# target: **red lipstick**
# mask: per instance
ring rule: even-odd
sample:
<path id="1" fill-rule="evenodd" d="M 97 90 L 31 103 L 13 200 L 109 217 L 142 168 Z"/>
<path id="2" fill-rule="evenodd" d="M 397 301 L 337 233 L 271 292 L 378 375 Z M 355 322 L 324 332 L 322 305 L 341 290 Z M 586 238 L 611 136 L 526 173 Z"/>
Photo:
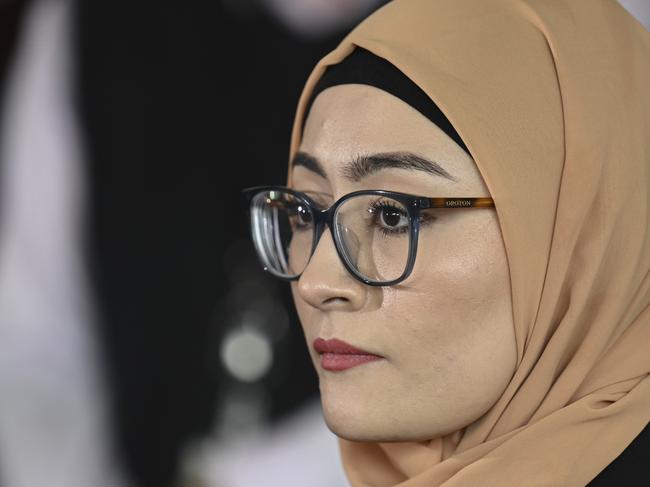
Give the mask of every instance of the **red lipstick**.
<path id="1" fill-rule="evenodd" d="M 314 348 L 321 356 L 321 365 L 324 369 L 332 371 L 340 371 L 375 360 L 382 359 L 382 357 L 360 349 L 335 338 L 328 340 L 317 338 L 313 343 Z"/>

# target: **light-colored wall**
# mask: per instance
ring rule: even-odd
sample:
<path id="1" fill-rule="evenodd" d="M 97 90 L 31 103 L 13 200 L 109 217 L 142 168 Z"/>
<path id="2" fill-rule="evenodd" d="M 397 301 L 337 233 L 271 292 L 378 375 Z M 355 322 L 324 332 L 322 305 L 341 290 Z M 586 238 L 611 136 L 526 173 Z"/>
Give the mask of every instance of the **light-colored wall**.
<path id="1" fill-rule="evenodd" d="M 650 0 L 619 0 L 619 3 L 623 6 L 633 15 L 650 31 Z"/>

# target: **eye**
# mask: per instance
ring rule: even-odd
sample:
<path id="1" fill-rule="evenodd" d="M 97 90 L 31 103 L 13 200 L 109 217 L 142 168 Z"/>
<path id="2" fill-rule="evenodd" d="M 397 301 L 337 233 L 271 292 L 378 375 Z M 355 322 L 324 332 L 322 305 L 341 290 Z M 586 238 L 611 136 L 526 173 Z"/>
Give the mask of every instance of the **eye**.
<path id="1" fill-rule="evenodd" d="M 403 209 L 397 206 L 397 204 L 389 201 L 383 201 L 379 201 L 373 202 L 369 211 L 373 216 L 373 222 L 385 235 L 401 234 L 409 231 L 409 218 L 407 212 Z"/>
<path id="2" fill-rule="evenodd" d="M 297 202 L 291 205 L 291 210 L 290 217 L 291 225 L 294 230 L 305 230 L 311 228 L 313 221 L 313 216 L 311 210 L 305 205 L 301 203 Z"/>
<path id="3" fill-rule="evenodd" d="M 408 221 L 407 216 L 403 214 L 403 212 L 393 208 L 389 206 L 384 206 L 379 213 L 379 218 L 382 226 L 389 227 L 393 229 L 397 227 L 408 226 Z"/>

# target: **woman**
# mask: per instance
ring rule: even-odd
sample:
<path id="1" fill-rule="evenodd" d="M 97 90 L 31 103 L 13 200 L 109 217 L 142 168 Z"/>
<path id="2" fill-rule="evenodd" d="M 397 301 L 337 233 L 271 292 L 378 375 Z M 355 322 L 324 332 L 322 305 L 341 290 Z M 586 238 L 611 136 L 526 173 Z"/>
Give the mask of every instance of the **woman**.
<path id="1" fill-rule="evenodd" d="M 344 468 L 353 487 L 488 486 L 586 486 L 629 446 L 650 421 L 650 224 L 650 92 L 650 34 L 614 0 L 394 0 L 371 15 L 315 66 L 302 92 L 293 129 L 287 189 L 266 187 L 249 190 L 254 242 L 266 270 L 289 282 L 318 377 L 325 420 L 339 439 Z"/>

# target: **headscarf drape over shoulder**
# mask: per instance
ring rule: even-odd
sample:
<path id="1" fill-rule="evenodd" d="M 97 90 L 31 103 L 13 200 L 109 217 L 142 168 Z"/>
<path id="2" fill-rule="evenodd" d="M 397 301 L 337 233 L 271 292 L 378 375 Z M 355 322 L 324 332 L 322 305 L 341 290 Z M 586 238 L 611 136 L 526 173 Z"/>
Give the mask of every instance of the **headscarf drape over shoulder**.
<path id="1" fill-rule="evenodd" d="M 339 440 L 344 467 L 353 487 L 584 486 L 618 456 L 650 420 L 650 33 L 614 0 L 393 0 L 364 20 L 316 65 L 308 79 L 298 105 L 290 147 L 290 159 L 300 146 L 300 127 L 309 93 L 328 65 L 339 63 L 358 45 L 388 60 L 421 87 L 447 116 L 468 147 L 495 202 L 509 264 L 518 359 L 516 371 L 501 397 L 486 414 L 460 431 L 428 442 L 366 443 Z"/>

